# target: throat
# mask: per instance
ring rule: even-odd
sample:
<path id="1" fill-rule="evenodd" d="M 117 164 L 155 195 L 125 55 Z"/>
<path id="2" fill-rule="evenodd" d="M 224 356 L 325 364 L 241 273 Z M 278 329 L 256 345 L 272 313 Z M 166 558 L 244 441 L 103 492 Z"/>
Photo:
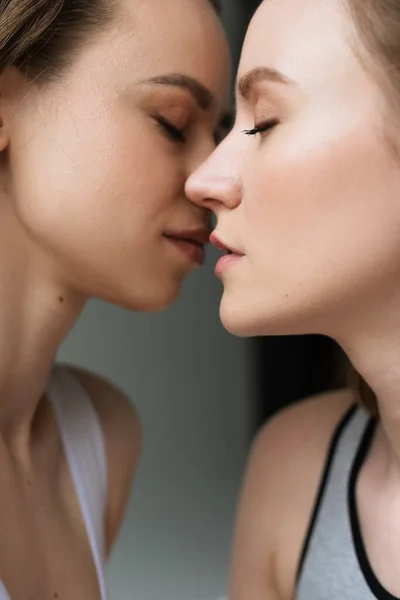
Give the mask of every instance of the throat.
<path id="1" fill-rule="evenodd" d="M 46 390 L 58 348 L 74 324 L 85 304 L 81 298 L 72 299 L 67 290 L 61 288 L 47 268 L 40 268 L 35 260 L 29 261 L 26 256 L 4 252 L 0 240 L 0 434 L 10 438 L 23 436 L 32 426 L 36 412 Z"/>

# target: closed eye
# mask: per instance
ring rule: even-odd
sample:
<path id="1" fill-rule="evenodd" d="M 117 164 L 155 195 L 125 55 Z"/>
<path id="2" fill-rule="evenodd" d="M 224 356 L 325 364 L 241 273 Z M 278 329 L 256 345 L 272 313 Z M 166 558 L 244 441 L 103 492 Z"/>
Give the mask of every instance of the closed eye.
<path id="1" fill-rule="evenodd" d="M 274 128 L 275 126 L 279 124 L 279 120 L 275 118 L 276 119 L 270 119 L 261 123 L 257 125 L 252 129 L 243 131 L 244 134 L 250 136 L 254 136 L 258 134 L 262 134 L 267 132 Z"/>
<path id="2" fill-rule="evenodd" d="M 158 123 L 164 132 L 172 141 L 177 142 L 182 144 L 186 142 L 186 138 L 183 131 L 174 126 L 171 122 L 164 117 L 160 115 L 154 118 Z"/>

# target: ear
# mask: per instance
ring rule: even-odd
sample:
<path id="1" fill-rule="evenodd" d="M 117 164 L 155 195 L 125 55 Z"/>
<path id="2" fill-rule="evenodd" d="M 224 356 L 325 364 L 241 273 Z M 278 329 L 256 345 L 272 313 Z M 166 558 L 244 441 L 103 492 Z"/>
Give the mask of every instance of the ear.
<path id="1" fill-rule="evenodd" d="M 0 152 L 6 150 L 9 144 L 9 128 L 7 124 L 7 121 L 5 113 L 6 112 L 5 107 L 5 100 L 3 94 L 2 88 L 0 86 Z"/>
<path id="2" fill-rule="evenodd" d="M 13 118 L 17 111 L 18 104 L 26 91 L 22 88 L 25 82 L 24 78 L 20 75 L 16 69 L 6 67 L 0 74 L 0 152 L 6 151 L 10 143 L 11 133 Z"/>

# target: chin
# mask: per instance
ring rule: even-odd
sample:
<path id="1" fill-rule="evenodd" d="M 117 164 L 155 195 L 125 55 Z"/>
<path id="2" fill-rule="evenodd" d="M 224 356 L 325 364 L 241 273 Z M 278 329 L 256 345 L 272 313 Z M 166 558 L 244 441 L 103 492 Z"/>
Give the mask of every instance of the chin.
<path id="1" fill-rule="evenodd" d="M 315 333 L 320 333 L 313 324 L 307 311 L 302 311 L 295 307 L 288 307 L 286 311 L 282 310 L 282 302 L 277 307 L 268 309 L 267 302 L 263 302 L 258 306 L 253 303 L 243 301 L 236 303 L 232 302 L 232 298 L 228 299 L 224 296 L 221 301 L 220 312 L 221 321 L 225 329 L 230 333 L 238 337 L 277 336 L 300 335 Z"/>
<path id="2" fill-rule="evenodd" d="M 141 290 L 139 295 L 136 290 L 130 292 L 126 291 L 117 297 L 116 296 L 103 299 L 122 308 L 137 312 L 152 313 L 157 313 L 167 309 L 178 299 L 182 286 L 175 283 L 146 290 Z"/>
<path id="3" fill-rule="evenodd" d="M 260 326 L 243 316 L 236 314 L 226 314 L 226 312 L 221 309 L 220 314 L 221 321 L 225 329 L 234 336 L 243 338 L 248 337 L 255 337 L 261 335 L 266 335 L 260 333 Z"/>
<path id="4" fill-rule="evenodd" d="M 225 329 L 232 334 L 239 337 L 252 337 L 260 335 L 260 323 L 254 317 L 253 311 L 249 311 L 246 307 L 238 305 L 235 306 L 232 302 L 228 302 L 224 293 L 220 307 L 220 319 Z"/>

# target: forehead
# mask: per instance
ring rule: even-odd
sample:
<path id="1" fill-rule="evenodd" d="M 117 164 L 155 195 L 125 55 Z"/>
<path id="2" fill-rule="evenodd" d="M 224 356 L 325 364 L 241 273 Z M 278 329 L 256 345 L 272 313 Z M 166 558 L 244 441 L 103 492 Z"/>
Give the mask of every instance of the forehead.
<path id="1" fill-rule="evenodd" d="M 139 80 L 168 73 L 180 73 L 196 79 L 208 88 L 219 98 L 225 98 L 228 92 L 231 74 L 228 43 L 222 25 L 208 0 L 134 0 L 119 0 L 121 9 L 122 24 L 117 24 L 113 32 L 114 54 L 118 59 L 119 64 L 131 69 L 132 77 Z"/>
<path id="2" fill-rule="evenodd" d="M 322 83 L 329 79 L 335 79 L 353 68 L 361 69 L 353 51 L 352 42 L 356 36 L 353 22 L 345 6 L 345 0 L 264 0 L 251 22 L 245 41 L 239 72 L 240 76 L 256 67 L 267 66 L 278 70 L 305 87 L 315 84 L 316 80 Z"/>

